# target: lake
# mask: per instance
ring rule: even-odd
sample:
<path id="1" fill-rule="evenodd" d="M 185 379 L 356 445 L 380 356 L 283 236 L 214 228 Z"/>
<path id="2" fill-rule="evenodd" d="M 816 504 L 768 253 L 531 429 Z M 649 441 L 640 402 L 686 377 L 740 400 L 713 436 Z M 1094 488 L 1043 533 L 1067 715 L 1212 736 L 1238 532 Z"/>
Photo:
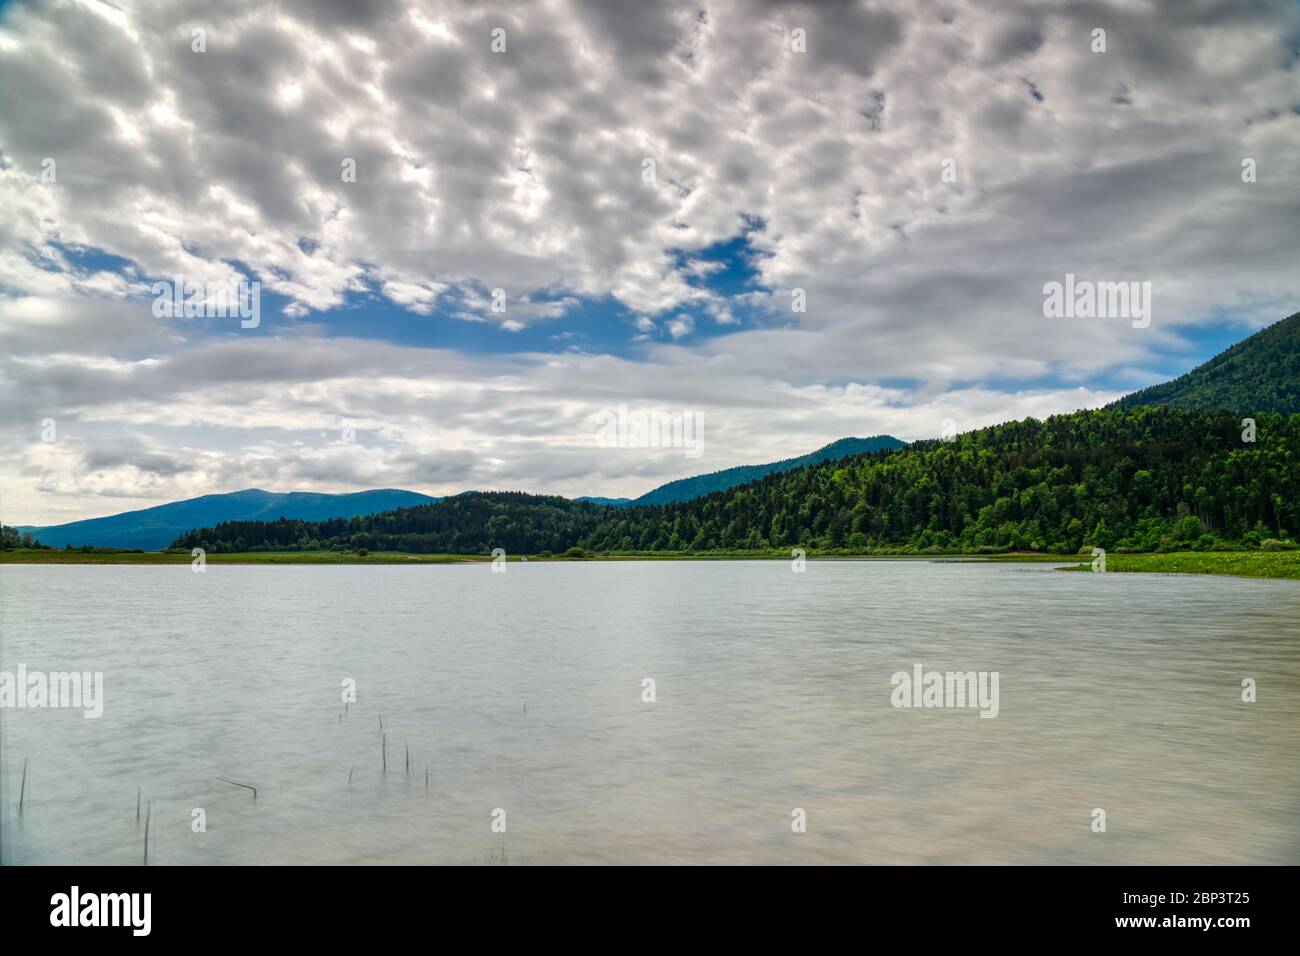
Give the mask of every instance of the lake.
<path id="1" fill-rule="evenodd" d="M 1047 564 L 907 561 L 810 561 L 800 574 L 786 561 L 650 561 L 434 566 L 229 566 L 0 566 L 0 670 L 103 672 L 103 715 L 95 720 L 72 708 L 0 710 L 1 852 L 5 863 L 141 863 L 145 825 L 136 819 L 138 787 L 150 819 L 150 864 L 392 863 L 1293 864 L 1300 862 L 1300 583 L 1215 577 L 1064 573 Z M 897 706 L 897 673 L 909 674 L 936 671 L 997 673 L 997 708 Z M 1242 679 L 1257 681 L 1257 701 L 1242 702 Z M 355 681 L 356 703 L 341 701 L 347 680 Z M 21 815 L 18 808 L 24 760 L 29 772 Z"/>

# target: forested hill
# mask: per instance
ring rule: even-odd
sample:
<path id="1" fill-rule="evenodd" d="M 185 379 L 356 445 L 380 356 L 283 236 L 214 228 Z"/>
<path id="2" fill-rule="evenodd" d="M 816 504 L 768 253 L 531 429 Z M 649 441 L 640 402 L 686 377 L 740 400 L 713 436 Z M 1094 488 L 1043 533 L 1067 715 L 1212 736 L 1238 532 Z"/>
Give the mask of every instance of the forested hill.
<path id="1" fill-rule="evenodd" d="M 1026 419 L 956 436 L 952 441 L 921 441 L 890 454 L 867 454 L 769 475 L 759 481 L 690 501 L 650 507 L 620 508 L 521 493 L 469 493 L 424 506 L 335 521 L 230 522 L 183 536 L 174 545 L 220 551 L 336 548 L 486 554 L 498 546 L 510 553 L 561 552 L 576 544 L 594 552 L 755 550 L 801 546 L 820 551 L 978 552 L 1017 549 L 1069 553 L 1085 545 L 1121 550 L 1207 548 L 1226 543 L 1283 548 L 1300 530 L 1300 415 L 1256 414 L 1256 442 L 1243 441 L 1240 413 L 1142 407 L 1078 412 L 1041 421 Z"/>
<path id="2" fill-rule="evenodd" d="M 864 438 L 852 437 L 842 438 L 806 455 L 761 465 L 739 466 L 702 475 L 670 481 L 629 502 L 634 506 L 659 504 L 689 500 L 757 480 L 769 474 L 787 471 L 825 461 L 840 459 L 861 454 L 901 448 L 905 443 L 889 435 L 881 435 Z"/>
<path id="3" fill-rule="evenodd" d="M 535 554 L 545 550 L 564 551 L 597 526 L 609 508 L 602 505 L 572 501 L 563 497 L 534 495 L 517 492 L 469 492 L 430 504 L 363 516 L 316 521 L 282 519 L 274 521 L 229 521 L 185 534 L 175 540 L 171 547 L 185 549 L 200 547 L 213 553 L 246 551 L 311 550 L 389 550 L 422 553 L 486 554 L 498 546 L 510 554 Z"/>
<path id="4" fill-rule="evenodd" d="M 799 545 L 820 550 L 979 551 L 1017 549 L 1070 553 L 1084 545 L 1140 550 L 1294 538 L 1300 529 L 1300 416 L 1257 413 L 1257 442 L 1243 442 L 1240 414 L 1144 407 L 1077 412 L 1047 419 L 1012 422 L 957 436 L 953 441 L 918 442 L 890 455 L 858 457 L 787 472 L 695 501 L 613 512 L 580 543 L 593 551 L 753 549 Z"/>
<path id="5" fill-rule="evenodd" d="M 1259 412 L 1300 413 L 1300 312 L 1266 328 L 1229 348 L 1202 365 L 1174 380 L 1133 393 L 1115 402 L 1115 407 L 1129 408 L 1144 405 L 1163 405 L 1194 409 L 1227 409 L 1248 414 Z"/>

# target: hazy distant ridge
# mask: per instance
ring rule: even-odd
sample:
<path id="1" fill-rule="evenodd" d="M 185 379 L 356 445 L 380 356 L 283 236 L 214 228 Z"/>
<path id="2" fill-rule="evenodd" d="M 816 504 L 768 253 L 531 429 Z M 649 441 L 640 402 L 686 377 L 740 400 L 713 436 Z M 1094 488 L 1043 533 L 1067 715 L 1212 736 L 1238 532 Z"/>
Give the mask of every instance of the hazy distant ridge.
<path id="1" fill-rule="evenodd" d="M 297 492 L 272 493 L 257 488 L 237 492 L 208 495 L 121 514 L 45 527 L 19 527 L 19 531 L 29 531 L 45 545 L 55 547 L 87 545 L 149 550 L 159 550 L 187 531 L 233 520 L 274 520 L 280 517 L 317 521 L 338 517 L 353 517 L 435 502 L 441 499 L 406 490 L 384 489 L 338 494 Z"/>

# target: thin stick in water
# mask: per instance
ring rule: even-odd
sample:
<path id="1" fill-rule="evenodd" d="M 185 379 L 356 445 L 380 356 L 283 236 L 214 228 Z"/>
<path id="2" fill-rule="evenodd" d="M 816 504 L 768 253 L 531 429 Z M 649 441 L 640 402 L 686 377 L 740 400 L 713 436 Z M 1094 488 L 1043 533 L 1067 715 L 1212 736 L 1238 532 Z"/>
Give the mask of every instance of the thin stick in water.
<path id="1" fill-rule="evenodd" d="M 138 825 L 140 820 L 142 787 L 138 786 L 137 795 L 137 802 L 136 821 Z"/>
<path id="2" fill-rule="evenodd" d="M 405 771 L 409 776 L 410 770 L 410 760 L 409 743 L 404 742 L 405 750 Z"/>
<path id="3" fill-rule="evenodd" d="M 253 793 L 254 802 L 256 803 L 258 791 L 256 787 L 224 778 L 217 778 L 220 780 L 229 784 L 251 790 Z"/>
<path id="4" fill-rule="evenodd" d="M 146 824 L 144 836 L 144 844 L 143 865 L 148 865 L 149 837 L 151 820 L 152 802 L 152 798 L 146 810 Z"/>
<path id="5" fill-rule="evenodd" d="M 386 744 L 386 732 L 383 736 L 382 741 L 383 771 L 385 774 L 387 771 Z"/>
<path id="6" fill-rule="evenodd" d="M 25 792 L 27 776 L 28 758 L 24 758 L 24 762 L 20 794 L 19 813 L 21 814 L 23 811 L 25 800 Z"/>

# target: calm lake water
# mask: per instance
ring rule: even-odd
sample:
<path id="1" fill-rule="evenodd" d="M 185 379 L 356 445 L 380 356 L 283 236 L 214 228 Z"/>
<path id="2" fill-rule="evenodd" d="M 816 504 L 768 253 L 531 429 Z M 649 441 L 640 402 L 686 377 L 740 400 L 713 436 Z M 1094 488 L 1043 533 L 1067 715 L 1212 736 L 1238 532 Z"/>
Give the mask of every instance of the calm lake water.
<path id="1" fill-rule="evenodd" d="M 786 562 L 659 562 L 451 566 L 220 566 L 195 575 L 188 566 L 0 566 L 0 669 L 103 671 L 104 716 L 57 709 L 0 711 L 0 853 L 6 863 L 140 863 L 145 825 L 136 821 L 137 787 L 153 801 L 150 864 L 388 863 L 984 863 L 1139 864 L 1300 863 L 1300 584 L 1292 581 L 1055 572 L 1050 565 L 863 561 L 810 562 L 800 575 Z M 999 672 L 999 715 L 985 720 L 976 709 L 893 708 L 891 674 L 928 669 Z M 22 762 L 30 764 L 24 812 L 17 811 Z M 1241 702 L 1244 677 L 1258 681 L 1258 701 Z M 356 680 L 357 704 L 340 703 L 345 678 Z M 1093 808 L 1106 810 L 1106 833 L 1092 833 Z M 206 811 L 206 833 L 191 831 L 194 807 Z M 806 833 L 791 832 L 795 807 L 806 812 Z M 655 702 L 643 702 L 643 678 L 654 679 Z M 496 809 L 505 810 L 505 833 L 491 829 Z M 384 774 L 379 714 L 389 741 Z M 218 778 L 257 785 L 253 795 Z"/>

